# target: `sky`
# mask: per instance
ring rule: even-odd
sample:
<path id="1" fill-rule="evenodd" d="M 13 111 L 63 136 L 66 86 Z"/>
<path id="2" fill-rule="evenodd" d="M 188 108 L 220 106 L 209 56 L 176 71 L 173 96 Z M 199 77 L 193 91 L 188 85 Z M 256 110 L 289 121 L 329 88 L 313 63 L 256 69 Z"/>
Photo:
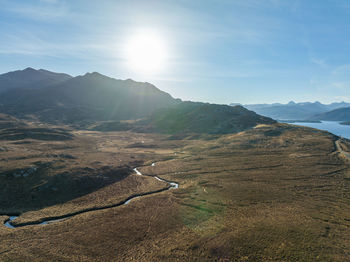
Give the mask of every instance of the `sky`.
<path id="1" fill-rule="evenodd" d="M 132 79 L 153 84 L 177 98 L 189 100 L 224 104 L 231 103 L 241 103 L 245 104 L 258 103 L 317 101 L 328 103 L 336 101 L 350 101 L 350 0 L 197 0 L 108 0 L 16 0 L 0 0 L 0 73 L 31 67 L 70 74 L 74 76 L 96 71 L 118 79 Z M 165 54 L 161 68 L 148 72 L 144 72 L 128 64 L 127 49 L 131 40 L 141 32 L 152 32 L 164 48 Z"/>

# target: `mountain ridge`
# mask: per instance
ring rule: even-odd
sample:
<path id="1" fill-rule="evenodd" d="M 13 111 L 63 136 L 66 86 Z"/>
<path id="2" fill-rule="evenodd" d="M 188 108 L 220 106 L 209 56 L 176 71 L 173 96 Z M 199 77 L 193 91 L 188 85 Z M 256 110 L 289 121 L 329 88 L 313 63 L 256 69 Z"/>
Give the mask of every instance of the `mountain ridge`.
<path id="1" fill-rule="evenodd" d="M 57 73 L 42 69 L 37 70 L 30 67 L 25 68 L 27 69 L 13 71 L 6 73 L 0 75 L 0 93 L 4 92 L 8 90 L 19 88 L 29 88 L 27 89 L 44 87 L 56 84 L 67 80 L 73 77 L 69 75 L 64 73 Z"/>
<path id="2" fill-rule="evenodd" d="M 74 77 L 65 76 L 66 80 L 33 88 L 24 87 L 12 88 L 3 92 L 0 98 L 0 112 L 11 115 L 20 119 L 28 119 L 53 124 L 66 124 L 82 129 L 93 125 L 95 130 L 138 130 L 142 132 L 177 133 L 212 133 L 219 134 L 239 132 L 260 124 L 271 124 L 277 122 L 270 118 L 261 116 L 240 106 L 233 107 L 222 105 L 194 102 L 184 102 L 159 89 L 155 86 L 147 82 L 138 82 L 130 79 L 122 80 L 112 78 L 96 72 L 92 72 Z M 20 71 L 16 71 L 12 74 L 29 75 L 62 75 L 44 70 L 27 69 Z M 133 121 L 133 124 L 120 122 L 122 121 Z"/>
<path id="3" fill-rule="evenodd" d="M 229 107 L 231 106 L 196 102 L 191 102 L 187 101 L 162 110 L 158 110 L 148 119 L 146 121 L 150 128 L 157 132 L 173 134 L 186 133 L 204 133 L 217 134 L 236 133 L 253 127 L 259 124 L 272 124 L 277 122 L 270 118 L 259 115 L 241 106 Z"/>
<path id="4" fill-rule="evenodd" d="M 290 103 L 284 104 L 279 103 L 267 104 L 247 104 L 243 106 L 250 110 L 252 110 L 257 113 L 274 119 L 283 120 L 308 120 L 313 119 L 314 116 L 323 113 L 340 108 L 350 106 L 350 103 L 342 102 L 336 102 L 329 104 L 323 104 L 318 101 L 314 102 L 304 102 L 296 103 L 293 101 L 288 102 Z M 230 104 L 231 105 L 235 105 L 238 103 Z"/>
<path id="5" fill-rule="evenodd" d="M 310 120 L 315 120 L 334 121 L 350 121 L 350 107 L 343 107 L 345 108 L 340 108 L 333 110 L 320 114 L 318 114 L 310 118 Z"/>
<path id="6" fill-rule="evenodd" d="M 0 98 L 0 110 L 5 113 L 11 114 L 20 117 L 36 116 L 40 121 L 70 123 L 97 119 L 102 120 L 112 119 L 117 120 L 138 118 L 147 116 L 156 109 L 179 102 L 168 94 L 160 90 L 149 83 L 137 82 L 130 79 L 124 80 L 120 80 L 108 77 L 96 72 L 68 78 L 67 80 L 39 88 L 30 88 L 24 87 L 14 88 L 3 92 Z M 34 70 L 36 74 L 39 70 Z"/>

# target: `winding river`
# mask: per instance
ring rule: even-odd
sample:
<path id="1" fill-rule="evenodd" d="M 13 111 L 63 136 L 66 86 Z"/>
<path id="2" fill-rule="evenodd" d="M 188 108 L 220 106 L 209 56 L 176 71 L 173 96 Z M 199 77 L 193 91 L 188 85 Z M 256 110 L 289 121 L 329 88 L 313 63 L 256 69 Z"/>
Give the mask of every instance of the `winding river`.
<path id="1" fill-rule="evenodd" d="M 129 204 L 133 200 L 144 196 L 153 194 L 173 189 L 177 189 L 179 186 L 179 184 L 175 182 L 166 180 L 161 178 L 157 176 L 152 176 L 158 180 L 167 183 L 168 187 L 157 190 L 144 193 L 140 194 L 135 194 L 130 196 L 126 199 L 118 203 L 100 207 L 90 208 L 85 209 L 68 214 L 47 218 L 43 220 L 28 222 L 18 225 L 17 226 L 12 224 L 12 221 L 19 217 L 18 216 L 8 215 L 9 217 L 4 223 L 5 226 L 12 229 L 32 225 L 46 225 L 57 222 L 62 221 L 79 214 L 100 210 L 107 209 L 120 206 Z M 136 167 L 133 169 L 137 175 L 144 176 Z M 155 166 L 155 163 L 152 163 L 151 167 Z"/>

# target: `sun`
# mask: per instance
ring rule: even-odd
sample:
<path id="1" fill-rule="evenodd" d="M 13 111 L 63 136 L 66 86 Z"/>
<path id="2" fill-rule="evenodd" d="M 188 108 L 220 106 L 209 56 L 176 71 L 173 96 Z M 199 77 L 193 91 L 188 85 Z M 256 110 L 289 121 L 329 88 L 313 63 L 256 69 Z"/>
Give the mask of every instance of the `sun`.
<path id="1" fill-rule="evenodd" d="M 166 46 L 164 41 L 162 37 L 158 34 L 152 31 L 145 30 L 137 33 L 128 40 L 126 46 L 126 59 L 128 66 L 131 70 L 136 71 L 140 73 L 157 73 L 164 69 L 167 55 Z"/>

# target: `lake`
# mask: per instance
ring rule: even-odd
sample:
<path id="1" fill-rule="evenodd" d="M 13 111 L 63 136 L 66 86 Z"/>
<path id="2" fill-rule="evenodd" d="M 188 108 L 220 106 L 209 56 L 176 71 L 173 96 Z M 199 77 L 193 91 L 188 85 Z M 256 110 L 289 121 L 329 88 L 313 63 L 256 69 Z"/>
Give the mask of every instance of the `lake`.
<path id="1" fill-rule="evenodd" d="M 345 138 L 350 139 L 350 125 L 342 125 L 338 123 L 340 122 L 334 121 L 321 121 L 321 123 L 309 123 L 299 122 L 291 123 L 297 125 L 310 127 L 315 128 L 322 130 L 325 130 L 339 136 L 341 136 Z"/>

